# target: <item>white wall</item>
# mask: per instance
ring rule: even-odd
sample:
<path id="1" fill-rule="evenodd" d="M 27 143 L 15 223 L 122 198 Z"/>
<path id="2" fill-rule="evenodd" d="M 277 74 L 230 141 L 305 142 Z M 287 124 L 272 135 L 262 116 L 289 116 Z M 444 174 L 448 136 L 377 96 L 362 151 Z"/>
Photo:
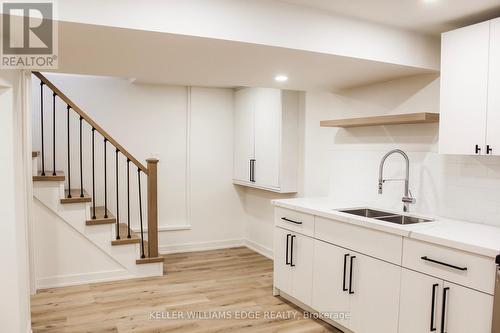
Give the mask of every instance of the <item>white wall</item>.
<path id="1" fill-rule="evenodd" d="M 0 186 L 2 190 L 0 194 L 0 202 L 2 202 L 2 223 L 0 223 L 0 258 L 4 268 L 0 277 L 0 321 L 5 332 L 29 332 L 30 328 L 29 274 L 28 235 L 26 209 L 26 180 L 25 170 L 21 167 L 27 153 L 23 145 L 24 139 L 23 123 L 25 118 L 23 114 L 23 81 L 21 71 L 0 71 Z"/>
<path id="2" fill-rule="evenodd" d="M 164 252 L 188 248 L 241 244 L 243 236 L 242 218 L 243 212 L 238 191 L 231 183 L 232 165 L 233 91 L 228 89 L 191 88 L 171 86 L 135 84 L 123 79 L 99 77 L 47 74 L 47 77 L 141 162 L 152 155 L 160 160 L 158 167 L 159 187 L 159 226 L 161 231 L 159 239 L 160 251 Z M 56 98 L 56 169 L 67 171 L 66 137 L 67 125 L 65 106 Z M 104 204 L 103 138 L 96 133 L 95 149 L 96 181 L 96 196 L 98 205 Z M 45 133 L 46 169 L 52 169 L 52 95 L 45 89 Z M 79 164 L 78 137 L 79 129 L 78 118 L 72 114 L 70 122 L 72 149 L 72 188 L 79 188 Z M 115 172 L 115 150 L 108 143 L 108 204 L 112 213 L 116 215 Z M 91 172 L 91 144 L 90 127 L 84 125 L 84 187 L 88 193 L 92 193 Z M 35 78 L 33 101 L 33 129 L 34 149 L 40 150 L 39 84 Z M 136 169 L 131 162 L 131 217 L 133 229 L 139 230 L 137 179 Z M 126 194 L 126 162 L 122 157 L 119 162 L 120 176 L 120 219 L 123 223 L 127 217 Z M 143 177 L 143 200 L 146 201 L 145 177 Z M 144 222 L 148 218 L 143 207 Z"/>
<path id="3" fill-rule="evenodd" d="M 34 198 L 33 212 L 35 241 L 34 246 L 36 285 L 37 289 L 110 280 L 116 280 L 130 277 L 129 272 L 120 264 L 81 234 L 49 208 Z"/>

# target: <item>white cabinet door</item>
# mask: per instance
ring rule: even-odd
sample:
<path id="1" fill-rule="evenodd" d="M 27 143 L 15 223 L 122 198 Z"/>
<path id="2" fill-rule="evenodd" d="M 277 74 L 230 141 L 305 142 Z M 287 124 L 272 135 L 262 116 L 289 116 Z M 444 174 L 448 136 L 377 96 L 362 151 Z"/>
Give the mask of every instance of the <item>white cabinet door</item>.
<path id="1" fill-rule="evenodd" d="M 439 151 L 443 154 L 455 154 L 474 155 L 476 144 L 481 150 L 480 154 L 485 154 L 488 76 L 489 37 L 490 23 L 489 21 L 446 33 L 442 35 L 440 120 Z"/>
<path id="2" fill-rule="evenodd" d="M 314 240 L 313 282 L 312 303 L 313 309 L 320 312 L 327 318 L 334 320 L 344 327 L 349 327 L 350 303 L 350 296 L 347 288 L 348 284 L 348 276 L 347 276 L 349 257 L 349 251 L 333 245 L 318 240 Z"/>
<path id="3" fill-rule="evenodd" d="M 399 333 L 417 333 L 438 331 L 440 327 L 441 299 L 443 288 L 443 280 L 406 269 L 402 270 L 399 324 Z"/>
<path id="4" fill-rule="evenodd" d="M 491 150 L 487 152 L 490 155 L 500 155 L 500 19 L 491 20 L 490 33 L 490 44 L 489 67 L 488 96 L 487 132 L 486 144 Z"/>
<path id="5" fill-rule="evenodd" d="M 288 294 L 292 295 L 292 271 L 290 265 L 290 244 L 291 232 L 280 228 L 275 227 L 274 230 L 274 287 L 279 289 Z"/>
<path id="6" fill-rule="evenodd" d="M 493 296 L 454 284 L 445 281 L 443 293 L 443 301 L 445 302 L 444 321 L 444 330 L 439 330 L 449 333 L 491 333 L 492 314 L 493 304 Z"/>
<path id="7" fill-rule="evenodd" d="M 351 253 L 352 262 L 351 267 L 353 271 L 351 284 L 351 315 L 349 328 L 356 333 L 372 333 L 376 332 L 391 333 L 398 333 L 398 321 L 400 290 L 401 267 L 357 253 Z"/>
<path id="8" fill-rule="evenodd" d="M 292 291 L 291 295 L 303 303 L 309 306 L 311 305 L 313 269 L 313 239 L 309 237 L 298 234 L 291 234 L 290 255 L 292 275 Z"/>
<path id="9" fill-rule="evenodd" d="M 281 139 L 281 114 L 282 110 L 281 99 L 281 91 L 278 89 L 262 88 L 257 88 L 255 95 L 255 174 L 254 179 L 259 186 L 279 188 L 280 153 Z"/>
<path id="10" fill-rule="evenodd" d="M 250 164 L 252 159 L 254 159 L 254 91 L 251 89 L 241 89 L 235 93 L 234 145 L 234 174 L 233 176 L 235 180 L 250 182 Z"/>

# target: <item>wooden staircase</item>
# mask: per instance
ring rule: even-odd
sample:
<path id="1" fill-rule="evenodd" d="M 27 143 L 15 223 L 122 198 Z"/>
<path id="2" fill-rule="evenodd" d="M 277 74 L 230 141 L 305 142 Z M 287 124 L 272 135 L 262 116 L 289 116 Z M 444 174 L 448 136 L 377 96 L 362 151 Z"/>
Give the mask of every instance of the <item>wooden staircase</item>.
<path id="1" fill-rule="evenodd" d="M 157 164 L 159 160 L 153 159 L 147 160 L 147 167 L 142 164 L 44 76 L 39 72 L 32 73 L 40 80 L 41 116 L 41 152 L 34 151 L 32 155 L 33 159 L 33 169 L 34 197 L 87 237 L 93 233 L 85 228 L 96 228 L 109 225 L 110 229 L 109 243 L 111 248 L 101 243 L 97 245 L 111 256 L 113 255 L 112 247 L 131 246 L 138 251 L 135 261 L 136 265 L 163 265 L 163 257 L 159 256 L 158 247 Z M 104 138 L 105 154 L 107 145 L 114 145 L 116 157 L 116 197 L 108 196 L 107 172 L 109 168 L 105 167 L 104 185 L 105 193 L 104 203 L 97 203 L 95 198 L 83 187 L 83 180 L 82 125 L 83 121 L 92 128 L 92 167 L 94 167 L 94 132 L 98 133 Z M 67 169 L 63 171 L 46 170 L 44 138 L 48 135 L 44 132 L 44 102 L 43 98 L 44 87 L 50 89 L 53 93 L 54 105 L 53 109 L 54 127 L 56 114 L 55 99 L 60 98 L 67 106 L 68 132 L 67 145 Z M 137 167 L 137 177 L 139 189 L 138 205 L 140 213 L 140 224 L 141 232 L 134 232 L 130 225 L 130 207 L 131 203 L 129 190 L 130 162 Z M 118 196 L 120 188 L 118 182 L 119 167 L 118 158 L 119 154 L 126 158 L 128 207 L 128 214 L 125 218 L 119 219 L 119 201 Z M 72 147 L 70 137 L 70 111 L 76 112 L 80 122 L 80 146 Z M 78 186 L 71 187 L 71 164 L 70 150 L 80 151 L 80 172 Z M 142 201 L 141 192 L 141 175 L 147 177 L 147 200 Z M 147 232 L 143 232 L 143 208 L 147 208 Z M 68 214 L 64 207 L 68 205 L 74 205 L 74 211 L 82 210 L 77 214 Z M 108 202 L 116 199 L 116 212 L 111 212 L 108 206 Z M 152 272 L 164 271 L 160 270 L 146 270 L 142 273 L 138 276 L 150 276 Z M 94 168 L 92 168 L 92 188 L 90 192 L 95 194 L 95 187 Z M 54 148 L 53 156 L 57 155 L 55 143 L 49 148 Z M 59 203 L 55 203 L 52 197 L 58 196 Z M 75 221 L 75 216 L 85 217 L 79 221 Z M 124 262 L 125 258 L 119 257 L 118 261 Z M 55 142 L 56 136 L 54 128 L 53 138 Z M 38 170 L 41 163 L 42 169 Z M 55 167 L 55 156 L 53 164 Z M 128 266 L 128 262 L 123 265 Z"/>

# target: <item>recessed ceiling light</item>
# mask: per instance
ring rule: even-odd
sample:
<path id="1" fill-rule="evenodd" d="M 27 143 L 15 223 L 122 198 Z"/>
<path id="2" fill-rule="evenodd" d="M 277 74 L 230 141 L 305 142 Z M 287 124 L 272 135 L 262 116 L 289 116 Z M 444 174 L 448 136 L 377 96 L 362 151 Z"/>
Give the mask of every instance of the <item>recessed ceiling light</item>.
<path id="1" fill-rule="evenodd" d="M 288 77 L 285 75 L 278 75 L 274 77 L 275 81 L 280 82 L 284 82 L 288 80 Z"/>

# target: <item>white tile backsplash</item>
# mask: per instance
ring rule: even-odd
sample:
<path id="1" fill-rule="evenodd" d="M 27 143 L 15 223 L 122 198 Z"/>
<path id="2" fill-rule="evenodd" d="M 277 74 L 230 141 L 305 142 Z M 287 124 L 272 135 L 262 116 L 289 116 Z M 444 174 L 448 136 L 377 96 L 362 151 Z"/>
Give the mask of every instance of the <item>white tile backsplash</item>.
<path id="1" fill-rule="evenodd" d="M 437 215 L 474 222 L 500 226 L 500 160 L 493 161 L 490 157 L 453 157 L 441 155 L 430 150 L 429 152 L 412 151 L 406 150 L 410 160 L 410 188 L 417 201 L 412 207 L 413 211 L 425 214 Z M 380 196 L 377 191 L 379 166 L 382 156 L 388 151 L 398 146 L 393 146 L 382 151 L 369 149 L 352 151 L 331 149 L 329 158 L 331 166 L 330 181 L 330 196 L 337 199 L 347 199 L 353 202 L 375 202 L 381 206 L 399 210 L 402 206 L 401 200 L 404 186 L 402 182 L 389 182 L 384 184 L 384 193 Z M 387 160 L 384 172 L 384 178 L 404 178 L 404 159 L 398 155 L 394 155 Z"/>

